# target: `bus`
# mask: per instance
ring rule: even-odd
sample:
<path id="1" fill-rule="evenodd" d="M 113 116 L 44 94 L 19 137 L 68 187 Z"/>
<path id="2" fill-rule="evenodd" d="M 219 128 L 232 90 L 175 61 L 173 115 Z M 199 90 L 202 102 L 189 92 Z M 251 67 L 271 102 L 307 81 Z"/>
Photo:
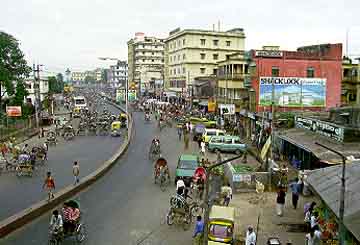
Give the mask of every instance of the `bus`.
<path id="1" fill-rule="evenodd" d="M 80 110 L 85 109 L 87 108 L 87 104 L 86 99 L 84 96 L 76 96 L 74 97 L 73 98 L 73 107 L 75 108 L 79 108 Z"/>

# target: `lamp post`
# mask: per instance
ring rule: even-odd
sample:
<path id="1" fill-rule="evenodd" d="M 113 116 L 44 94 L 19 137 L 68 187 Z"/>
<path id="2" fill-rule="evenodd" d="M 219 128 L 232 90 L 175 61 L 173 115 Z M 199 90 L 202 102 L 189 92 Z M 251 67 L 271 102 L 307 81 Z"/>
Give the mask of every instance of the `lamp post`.
<path id="1" fill-rule="evenodd" d="M 345 167 L 346 161 L 346 156 L 339 152 L 330 148 L 327 146 L 317 142 L 314 143 L 338 155 L 342 158 L 342 169 L 341 182 L 340 195 L 339 214 L 339 244 L 341 245 L 345 245 L 345 241 L 344 234 L 345 230 L 344 223 L 344 218 L 345 198 L 345 192 L 346 190 L 345 183 L 346 165 Z"/>
<path id="2" fill-rule="evenodd" d="M 218 162 L 206 168 L 206 177 L 205 190 L 205 194 L 204 201 L 205 205 L 204 224 L 205 224 L 204 231 L 204 235 L 203 244 L 206 245 L 208 244 L 208 227 L 210 206 L 209 203 L 209 187 L 210 183 L 209 182 L 209 178 L 211 171 L 211 170 L 228 162 L 238 159 L 242 157 L 242 155 L 238 155 L 234 157 L 223 161 Z"/>

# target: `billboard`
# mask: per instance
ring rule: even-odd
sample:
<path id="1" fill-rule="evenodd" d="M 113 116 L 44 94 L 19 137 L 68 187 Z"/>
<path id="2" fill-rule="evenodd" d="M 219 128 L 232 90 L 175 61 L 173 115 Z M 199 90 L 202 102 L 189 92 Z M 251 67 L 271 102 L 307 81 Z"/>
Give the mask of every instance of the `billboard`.
<path id="1" fill-rule="evenodd" d="M 326 78 L 311 78 L 289 77 L 260 77 L 259 88 L 259 106 L 270 106 L 272 103 L 272 93 L 274 89 L 274 106 L 295 107 L 326 107 Z"/>
<path id="2" fill-rule="evenodd" d="M 122 89 L 120 88 L 116 90 L 116 102 L 125 102 L 125 89 Z M 129 90 L 128 93 L 128 101 L 131 102 L 137 99 L 136 92 L 136 90 Z"/>
<path id="3" fill-rule="evenodd" d="M 6 112 L 8 117 L 21 117 L 22 115 L 22 113 L 21 106 L 6 106 Z"/>

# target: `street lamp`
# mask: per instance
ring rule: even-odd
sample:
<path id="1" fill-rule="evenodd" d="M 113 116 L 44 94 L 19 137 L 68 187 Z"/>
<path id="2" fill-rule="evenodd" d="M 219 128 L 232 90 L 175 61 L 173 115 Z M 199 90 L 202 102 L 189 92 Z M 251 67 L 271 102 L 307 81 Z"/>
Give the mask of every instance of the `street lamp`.
<path id="1" fill-rule="evenodd" d="M 345 193 L 346 189 L 345 184 L 345 177 L 346 165 L 345 167 L 346 161 L 346 156 L 339 152 L 330 148 L 329 147 L 317 142 L 314 143 L 338 155 L 342 158 L 342 170 L 341 183 L 340 196 L 339 215 L 339 239 L 339 243 L 340 245 L 344 245 L 345 243 L 345 239 L 343 236 L 345 231 L 344 222 L 344 218 L 345 198 Z"/>
<path id="2" fill-rule="evenodd" d="M 125 112 L 127 116 L 126 125 L 127 130 L 128 128 L 128 77 L 125 77 Z M 97 58 L 104 61 L 108 60 L 117 61 L 121 61 L 121 60 L 117 58 L 103 57 L 101 57 Z"/>

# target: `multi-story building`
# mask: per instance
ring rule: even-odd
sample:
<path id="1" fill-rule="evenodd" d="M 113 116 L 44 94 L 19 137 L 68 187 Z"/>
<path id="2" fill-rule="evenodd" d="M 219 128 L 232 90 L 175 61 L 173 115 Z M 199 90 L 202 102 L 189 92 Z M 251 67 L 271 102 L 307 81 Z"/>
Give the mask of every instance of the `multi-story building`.
<path id="1" fill-rule="evenodd" d="M 81 82 L 85 80 L 85 76 L 86 76 L 84 72 L 72 72 L 71 75 L 71 80 L 75 82 Z"/>
<path id="2" fill-rule="evenodd" d="M 141 33 L 135 33 L 135 38 L 131 39 L 128 43 L 128 79 L 131 86 L 134 86 L 142 93 L 150 89 L 150 85 L 157 80 L 162 80 L 164 71 L 163 72 L 164 64 L 164 40 L 160 38 L 154 37 L 148 37 Z"/>
<path id="3" fill-rule="evenodd" d="M 224 60 L 231 54 L 244 50 L 245 35 L 243 28 L 237 28 L 227 31 L 214 31 L 191 29 L 180 30 L 179 28 L 169 33 L 169 37 L 165 41 L 165 87 L 170 90 L 178 92 L 183 92 L 190 91 L 188 87 L 193 85 L 193 81 L 198 77 L 216 76 L 218 67 L 217 62 Z"/>
<path id="4" fill-rule="evenodd" d="M 251 50 L 252 57 L 256 71 L 252 78 L 252 87 L 256 91 L 257 111 L 269 111 L 272 104 L 281 111 L 304 110 L 321 111 L 333 107 L 341 106 L 342 55 L 342 44 L 322 44 L 317 45 L 301 47 L 294 51 L 285 51 L 272 47 L 270 49 L 266 47 L 261 50 Z"/>
<path id="5" fill-rule="evenodd" d="M 128 77 L 128 65 L 126 61 L 117 61 L 117 64 L 115 65 L 111 65 L 110 68 L 109 77 L 109 81 L 114 87 L 125 86 L 125 82 L 127 81 Z"/>
<path id="6" fill-rule="evenodd" d="M 235 112 L 239 112 L 243 109 L 250 110 L 250 103 L 249 88 L 251 88 L 250 73 L 250 57 L 249 52 L 242 51 L 229 55 L 225 60 L 218 62 L 217 74 L 216 78 L 217 82 L 216 87 L 216 102 L 219 104 L 235 104 Z"/>
<path id="7" fill-rule="evenodd" d="M 360 65 L 358 64 L 353 63 L 351 59 L 346 57 L 343 59 L 342 66 L 342 74 L 341 95 L 341 104 L 344 105 L 351 105 L 360 104 L 360 76 L 359 72 L 360 70 Z"/>
<path id="8" fill-rule="evenodd" d="M 48 94 L 49 92 L 49 88 L 48 77 L 44 76 L 40 76 L 40 80 L 39 83 L 35 83 L 34 79 L 32 78 L 26 79 L 25 82 L 25 87 L 29 94 L 28 95 L 26 98 L 27 101 L 33 104 L 35 104 L 36 93 L 38 93 L 40 101 L 41 102 L 43 101 Z"/>

